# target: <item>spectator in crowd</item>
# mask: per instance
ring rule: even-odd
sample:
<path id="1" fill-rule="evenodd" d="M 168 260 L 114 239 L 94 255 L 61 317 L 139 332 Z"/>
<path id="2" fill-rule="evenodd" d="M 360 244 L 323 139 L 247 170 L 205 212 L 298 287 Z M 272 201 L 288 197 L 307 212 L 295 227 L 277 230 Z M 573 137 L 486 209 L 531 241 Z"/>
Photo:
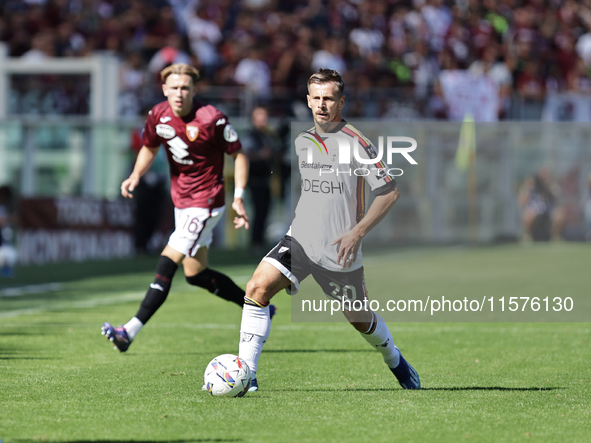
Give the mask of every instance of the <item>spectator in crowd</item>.
<path id="1" fill-rule="evenodd" d="M 36 34 L 33 38 L 31 44 L 31 49 L 30 49 L 22 55 L 22 59 L 31 62 L 38 62 L 55 56 L 54 39 L 54 33 L 51 31 L 46 31 Z"/>
<path id="2" fill-rule="evenodd" d="M 309 77 L 310 68 L 313 57 L 313 49 L 310 44 L 309 28 L 302 27 L 298 31 L 295 41 L 279 58 L 273 73 L 273 82 L 275 89 L 280 95 L 290 94 L 295 97 L 293 94 L 301 88 L 301 85 L 306 83 L 302 79 Z"/>
<path id="3" fill-rule="evenodd" d="M 575 46 L 576 51 L 579 57 L 582 59 L 586 66 L 591 66 L 591 32 L 589 32 L 589 27 L 591 24 L 591 13 L 588 13 L 587 20 L 588 32 L 579 37 Z"/>
<path id="4" fill-rule="evenodd" d="M 251 198 L 254 208 L 254 219 L 251 227 L 252 231 L 251 244 L 254 253 L 266 253 L 265 233 L 271 200 L 270 178 L 275 166 L 275 161 L 280 154 L 280 144 L 277 134 L 268 124 L 268 111 L 263 107 L 256 107 L 251 114 L 252 127 L 242 141 L 244 151 L 249 160 L 249 173 L 248 186 L 251 192 Z"/>
<path id="5" fill-rule="evenodd" d="M 545 83 L 540 74 L 539 62 L 532 60 L 526 62 L 523 72 L 518 75 L 517 80 L 517 91 L 524 99 L 540 100 L 544 97 L 545 91 Z"/>
<path id="6" fill-rule="evenodd" d="M 148 59 L 159 50 L 167 45 L 171 35 L 178 32 L 174 13 L 171 7 L 166 6 L 161 8 L 150 16 L 146 24 L 146 32 L 142 42 L 142 47 L 146 54 Z"/>
<path id="7" fill-rule="evenodd" d="M 82 55 L 82 52 L 86 46 L 86 39 L 75 29 L 74 24 L 70 21 L 64 21 L 58 26 L 56 36 L 55 47 L 56 55 L 59 56 L 72 57 Z"/>
<path id="8" fill-rule="evenodd" d="M 139 115 L 142 108 L 142 101 L 143 89 L 147 83 L 147 75 L 143 68 L 141 54 L 138 52 L 130 52 L 120 65 L 120 79 L 119 114 L 122 116 L 135 116 Z"/>
<path id="9" fill-rule="evenodd" d="M 245 86 L 247 90 L 254 94 L 259 99 L 268 99 L 271 95 L 271 75 L 269 67 L 262 59 L 262 51 L 260 47 L 251 47 L 246 58 L 242 59 L 238 64 L 235 71 L 234 78 L 237 83 Z"/>
<path id="10" fill-rule="evenodd" d="M 567 77 L 567 89 L 574 92 L 587 95 L 591 94 L 591 67 L 585 65 L 582 59 L 578 59 L 575 66 L 569 73 Z"/>
<path id="11" fill-rule="evenodd" d="M 487 75 L 499 86 L 499 100 L 501 107 L 501 112 L 505 112 L 508 110 L 512 83 L 512 75 L 506 63 L 499 60 L 499 50 L 497 45 L 493 44 L 484 48 L 482 58 L 473 62 L 468 69 L 473 75 Z"/>
<path id="12" fill-rule="evenodd" d="M 97 49 L 111 51 L 115 53 L 119 53 L 124 51 L 125 30 L 124 25 L 116 17 L 110 16 L 101 21 L 100 27 L 96 35 L 96 41 Z"/>
<path id="13" fill-rule="evenodd" d="M 361 57 L 366 57 L 373 53 L 380 51 L 385 42 L 385 38 L 382 31 L 372 26 L 372 22 L 370 17 L 362 14 L 360 26 L 351 31 L 349 37 L 350 41 L 357 46 L 359 53 Z"/>
<path id="14" fill-rule="evenodd" d="M 445 5 L 443 0 L 429 0 L 426 5 L 420 9 L 422 14 L 423 19 L 426 23 L 429 29 L 430 36 L 428 41 L 432 49 L 438 52 L 442 50 L 444 46 L 444 41 L 453 20 L 452 14 L 449 8 Z"/>
<path id="15" fill-rule="evenodd" d="M 163 68 L 164 69 L 168 65 L 180 63 L 185 64 L 191 64 L 191 58 L 189 54 L 183 50 L 183 43 L 181 35 L 175 32 L 169 35 L 166 40 L 166 46 L 156 52 L 150 60 L 148 67 L 149 71 L 153 76 L 157 76 Z"/>
<path id="16" fill-rule="evenodd" d="M 320 64 L 342 71 L 349 86 L 350 113 L 380 118 L 389 112 L 391 106 L 360 106 L 369 87 L 387 87 L 383 102 L 400 100 L 400 91 L 410 91 L 423 116 L 445 118 L 434 104 L 433 93 L 441 70 L 450 69 L 444 60 L 452 56 L 457 68 L 490 75 L 500 88 L 501 103 L 506 111 L 508 97 L 514 95 L 533 101 L 543 100 L 549 91 L 585 90 L 585 74 L 580 66 L 591 66 L 591 7 L 588 2 L 561 1 L 499 2 L 492 0 L 412 0 L 389 2 L 367 1 L 298 0 L 278 3 L 265 0 L 240 1 L 180 0 L 73 2 L 31 0 L 0 2 L 0 40 L 8 43 L 10 55 L 35 60 L 56 56 L 85 56 L 97 50 L 116 51 L 119 55 L 140 51 L 142 68 L 171 58 L 170 46 L 186 61 L 182 49 L 167 40 L 175 34 L 188 41 L 187 51 L 192 61 L 206 76 L 205 84 L 216 86 L 244 85 L 260 97 L 277 97 L 295 103 L 305 91 L 298 90 L 303 82 Z M 244 58 L 245 48 L 257 48 Z"/>
<path id="17" fill-rule="evenodd" d="M 336 38 L 332 37 L 325 40 L 322 44 L 322 49 L 315 52 L 312 60 L 311 67 L 313 71 L 323 68 L 335 70 L 344 75 L 347 70 L 345 61 L 343 57 L 344 47 L 343 42 Z"/>
<path id="18" fill-rule="evenodd" d="M 178 32 L 184 35 L 186 34 L 186 24 L 185 17 L 193 12 L 197 3 L 200 1 L 198 0 L 168 0 L 168 2 L 171 6 L 174 16 L 176 20 Z"/>
<path id="19" fill-rule="evenodd" d="M 433 84 L 439 72 L 439 66 L 435 57 L 433 57 L 425 43 L 418 41 L 411 52 L 405 53 L 402 59 L 405 65 L 408 66 L 412 73 L 412 81 L 414 85 L 414 96 L 419 100 L 427 100 L 429 96 L 433 91 Z"/>
<path id="20" fill-rule="evenodd" d="M 206 76 L 211 77 L 219 63 L 219 55 L 217 45 L 222 41 L 223 37 L 220 27 L 210 14 L 206 5 L 200 5 L 195 8 L 194 12 L 188 14 L 185 20 L 185 25 L 191 48 L 193 52 L 197 57 L 202 71 Z"/>

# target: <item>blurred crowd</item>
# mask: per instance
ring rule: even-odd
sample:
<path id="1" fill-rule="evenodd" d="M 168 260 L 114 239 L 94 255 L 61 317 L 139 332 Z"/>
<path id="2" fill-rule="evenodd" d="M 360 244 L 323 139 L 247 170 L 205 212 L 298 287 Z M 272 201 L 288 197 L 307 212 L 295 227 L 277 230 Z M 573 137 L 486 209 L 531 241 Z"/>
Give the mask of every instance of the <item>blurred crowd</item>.
<path id="1" fill-rule="evenodd" d="M 308 75 L 320 67 L 336 69 L 344 76 L 350 101 L 347 110 L 347 116 L 382 116 L 397 112 L 393 104 L 405 100 L 415 104 L 414 110 L 424 116 L 445 117 L 445 111 L 436 100 L 438 78 L 443 70 L 464 69 L 480 74 L 485 73 L 497 84 L 501 99 L 514 96 L 541 101 L 550 91 L 575 91 L 582 94 L 591 94 L 591 0 L 220 0 L 2 0 L 0 4 L 0 39 L 8 44 L 11 56 L 34 60 L 50 57 L 83 57 L 100 50 L 114 51 L 122 59 L 121 88 L 125 98 L 122 114 L 134 115 L 160 98 L 157 73 L 166 65 L 176 62 L 193 63 L 204 75 L 203 86 L 237 86 L 247 89 L 259 103 L 303 98 Z"/>

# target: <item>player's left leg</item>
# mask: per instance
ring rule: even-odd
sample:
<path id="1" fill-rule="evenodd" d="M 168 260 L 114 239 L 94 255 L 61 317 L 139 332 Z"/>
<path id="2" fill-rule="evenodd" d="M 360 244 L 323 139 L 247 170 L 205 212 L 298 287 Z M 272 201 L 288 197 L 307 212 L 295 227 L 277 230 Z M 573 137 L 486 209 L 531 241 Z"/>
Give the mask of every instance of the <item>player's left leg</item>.
<path id="1" fill-rule="evenodd" d="M 183 262 L 186 280 L 190 284 L 207 290 L 211 293 L 221 298 L 234 303 L 241 307 L 244 307 L 244 301 L 245 291 L 237 285 L 231 278 L 224 274 L 208 267 L 208 260 L 207 247 L 203 247 L 199 249 L 194 257 L 186 257 Z M 269 305 L 269 315 L 271 320 L 275 314 L 276 310 L 275 305 Z"/>
<path id="2" fill-rule="evenodd" d="M 178 223 L 183 228 L 182 235 L 174 240 L 187 257 L 182 261 L 187 282 L 194 286 L 200 287 L 224 299 L 235 303 L 243 307 L 245 291 L 239 287 L 226 275 L 208 267 L 208 250 L 213 240 L 213 231 L 218 222 L 223 219 L 225 207 L 210 210 L 202 208 L 192 208 L 182 209 L 183 213 Z"/>
<path id="3" fill-rule="evenodd" d="M 183 260 L 183 264 L 186 280 L 190 284 L 202 288 L 219 297 L 237 304 L 242 307 L 244 304 L 244 299 L 245 291 L 234 283 L 234 281 L 224 274 L 208 267 L 208 251 L 207 247 L 201 247 L 193 257 L 187 257 Z"/>
<path id="4" fill-rule="evenodd" d="M 398 380 L 400 385 L 405 389 L 420 389 L 420 379 L 415 369 L 404 359 L 399 350 L 395 345 L 390 331 L 381 316 L 375 312 L 367 311 L 360 311 L 356 312 L 344 311 L 346 317 L 355 329 L 359 331 L 364 339 L 377 350 L 381 353 L 384 361 Z"/>
<path id="5" fill-rule="evenodd" d="M 401 386 L 406 389 L 420 389 L 420 383 L 418 375 L 414 369 L 407 363 L 394 343 L 391 333 L 380 315 L 366 308 L 367 293 L 363 271 L 363 267 L 350 272 L 332 272 L 316 267 L 311 274 L 329 297 L 349 300 L 352 309 L 344 309 L 343 313 L 351 324 L 374 349 L 381 353 L 384 361 L 398 380 Z M 362 301 L 362 307 L 359 311 L 354 309 L 354 301 Z"/>
<path id="6" fill-rule="evenodd" d="M 224 299 L 243 306 L 245 292 L 239 287 L 226 275 L 208 267 L 208 250 L 213 240 L 213 231 L 215 227 L 223 218 L 225 207 L 211 209 L 201 208 L 187 208 L 177 211 L 175 222 L 178 234 L 171 236 L 170 244 L 178 250 L 183 252 L 186 256 L 182 262 L 186 279 L 189 284 L 203 288 Z"/>

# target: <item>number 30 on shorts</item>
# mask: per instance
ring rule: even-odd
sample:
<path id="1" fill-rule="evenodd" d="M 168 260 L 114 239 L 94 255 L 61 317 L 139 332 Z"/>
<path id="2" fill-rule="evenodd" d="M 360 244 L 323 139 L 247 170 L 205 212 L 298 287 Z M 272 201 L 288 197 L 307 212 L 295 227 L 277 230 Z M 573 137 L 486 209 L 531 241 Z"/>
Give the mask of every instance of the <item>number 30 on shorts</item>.
<path id="1" fill-rule="evenodd" d="M 330 282 L 329 285 L 334 288 L 330 295 L 331 296 L 337 299 L 353 301 L 356 300 L 356 290 L 354 286 L 350 285 L 346 285 L 342 287 L 338 284 L 334 282 Z"/>

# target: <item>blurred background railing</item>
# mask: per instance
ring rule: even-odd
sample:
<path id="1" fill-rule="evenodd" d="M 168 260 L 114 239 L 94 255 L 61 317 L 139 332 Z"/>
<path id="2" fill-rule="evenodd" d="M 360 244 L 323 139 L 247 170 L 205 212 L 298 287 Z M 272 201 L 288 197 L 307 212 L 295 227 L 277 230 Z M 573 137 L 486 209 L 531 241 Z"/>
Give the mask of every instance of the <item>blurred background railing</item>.
<path id="1" fill-rule="evenodd" d="M 456 160 L 462 127 L 468 124 L 445 122 L 420 122 L 402 123 L 355 121 L 353 125 L 377 144 L 378 137 L 402 135 L 415 138 L 419 147 L 411 154 L 418 164 L 412 166 L 399 155 L 392 158 L 396 163 L 388 167 L 403 169 L 403 174 L 396 178 L 402 197 L 383 223 L 377 226 L 364 241 L 364 245 L 440 244 L 516 242 L 520 240 L 523 232 L 521 215 L 523 210 L 518 197 L 525 181 L 542 170 L 547 170 L 555 179 L 556 205 L 560 205 L 564 213 L 561 238 L 569 240 L 584 240 L 589 226 L 585 227 L 585 206 L 588 200 L 591 183 L 588 178 L 591 171 L 591 126 L 573 123 L 509 122 L 473 123 L 475 156 L 474 171 L 457 167 Z M 299 193 L 298 169 L 293 165 L 293 200 L 297 201 Z M 296 136 L 311 124 L 292 124 L 292 136 Z M 398 170 L 392 170 L 394 176 L 402 173 Z"/>
<path id="2" fill-rule="evenodd" d="M 398 243 L 492 241 L 523 238 L 525 207 L 517 202 L 524 184 L 542 170 L 550 171 L 558 205 L 563 209 L 560 238 L 575 240 L 591 239 L 588 126 L 591 121 L 591 16 L 587 4 L 552 2 L 538 8 L 519 2 L 513 9 L 497 2 L 335 2 L 298 0 L 287 2 L 214 2 L 206 0 L 154 1 L 54 2 L 0 1 L 0 219 L 19 231 L 20 202 L 42 198 L 55 201 L 54 212 L 66 206 L 58 201 L 118 201 L 119 187 L 134 161 L 146 112 L 163 98 L 158 74 L 168 63 L 183 62 L 199 67 L 202 76 L 197 97 L 227 114 L 243 140 L 252 129 L 251 112 L 259 105 L 269 111 L 269 130 L 276 134 L 277 145 L 270 183 L 273 199 L 266 237 L 271 244 L 289 224 L 289 178 L 290 124 L 311 119 L 306 102 L 306 79 L 321 66 L 338 70 L 346 80 L 344 118 L 365 125 L 383 121 L 417 136 L 419 166 L 408 168 L 398 181 L 404 195 L 391 216 L 394 229 L 382 233 Z M 453 167 L 458 146 L 459 124 L 467 114 L 492 126 L 476 124 L 477 235 L 470 234 L 467 174 Z M 217 235 L 219 245 L 229 248 L 247 247 L 249 235 L 221 227 Z M 156 252 L 172 227 L 164 218 L 152 235 L 149 251 Z M 150 180 L 165 187 L 166 163 L 162 162 Z M 232 187 L 231 160 L 225 173 L 229 191 Z M 157 204 L 152 212 L 167 213 L 166 207 Z M 18 234 L 7 242 L 19 245 Z"/>

